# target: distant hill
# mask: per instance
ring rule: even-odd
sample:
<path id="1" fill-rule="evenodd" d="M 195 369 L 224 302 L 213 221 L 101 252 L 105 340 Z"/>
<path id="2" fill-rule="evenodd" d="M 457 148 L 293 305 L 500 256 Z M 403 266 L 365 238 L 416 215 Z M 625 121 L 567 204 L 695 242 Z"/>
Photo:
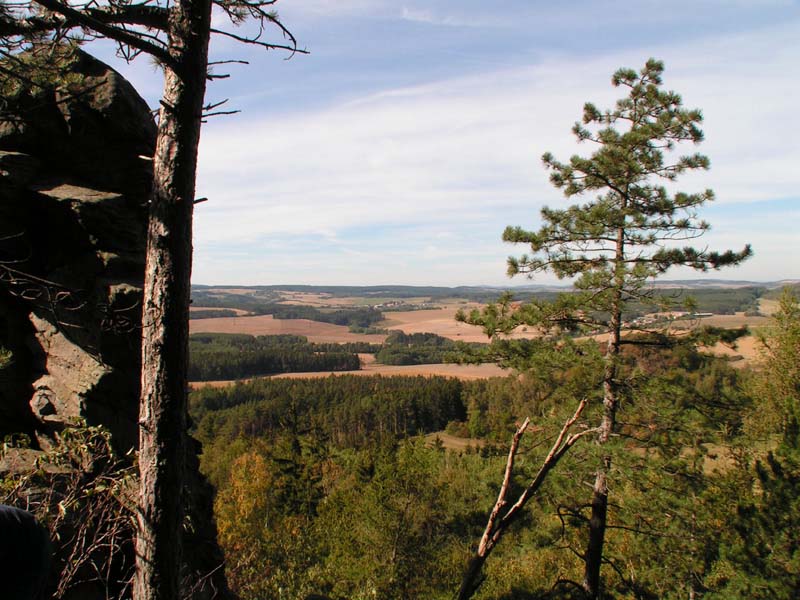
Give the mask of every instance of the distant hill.
<path id="1" fill-rule="evenodd" d="M 293 284 L 265 285 L 216 285 L 192 284 L 193 291 L 204 292 L 239 290 L 254 292 L 293 292 L 321 294 L 328 294 L 334 297 L 359 297 L 382 296 L 401 298 L 428 296 L 438 298 L 469 298 L 474 296 L 497 295 L 507 290 L 517 293 L 556 292 L 571 289 L 571 284 L 532 284 L 501 286 L 458 286 L 454 287 L 440 286 L 387 285 L 369 286 L 344 286 Z M 684 280 L 660 280 L 655 283 L 655 287 L 660 288 L 675 289 L 743 288 L 747 287 L 773 289 L 800 285 L 800 279 L 788 279 L 764 282 L 741 280 L 713 279 L 686 279 Z"/>
<path id="2" fill-rule="evenodd" d="M 551 300 L 559 293 L 572 291 L 571 285 L 535 284 L 502 287 L 498 286 L 417 286 L 405 285 L 349 286 L 283 284 L 243 286 L 192 285 L 193 307 L 209 310 L 238 310 L 253 315 L 272 315 L 277 319 L 307 319 L 350 326 L 352 332 L 370 333 L 384 317 L 384 313 L 393 310 L 420 310 L 457 302 L 489 303 L 495 301 L 506 291 L 512 291 L 516 300 L 525 301 L 532 299 Z M 800 288 L 798 280 L 784 280 L 765 282 L 719 279 L 688 279 L 657 282 L 654 287 L 676 307 L 691 306 L 693 310 L 721 315 L 732 315 L 740 312 L 758 314 L 760 298 L 776 299 L 784 286 Z M 653 311 L 650 305 L 633 303 L 627 307 L 626 318 L 636 318 Z M 192 316 L 201 317 L 204 313 L 195 311 Z"/>

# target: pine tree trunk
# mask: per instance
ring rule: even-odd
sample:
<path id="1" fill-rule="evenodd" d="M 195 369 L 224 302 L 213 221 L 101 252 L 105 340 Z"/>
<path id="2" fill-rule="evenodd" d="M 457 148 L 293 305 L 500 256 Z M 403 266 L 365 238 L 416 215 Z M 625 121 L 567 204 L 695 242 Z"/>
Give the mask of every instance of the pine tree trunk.
<path id="1" fill-rule="evenodd" d="M 154 183 L 150 206 L 143 307 L 142 384 L 140 403 L 140 443 L 139 452 L 140 494 L 137 518 L 136 567 L 133 600 L 179 600 L 182 560 L 183 489 L 185 480 L 188 347 L 188 315 L 192 253 L 192 216 L 202 107 L 205 90 L 210 22 L 211 0 L 177 0 L 171 8 L 169 51 L 175 63 L 165 66 L 165 82 L 154 163 Z"/>
<path id="2" fill-rule="evenodd" d="M 622 315 L 622 293 L 624 285 L 624 228 L 620 228 L 617 233 L 617 238 L 615 254 L 616 272 L 610 312 L 610 334 L 605 359 L 603 382 L 603 414 L 597 439 L 598 444 L 605 445 L 613 434 L 616 424 L 616 414 L 618 406 L 617 377 L 617 362 L 620 351 Z M 587 549 L 584 558 L 584 578 L 582 584 L 589 598 L 596 599 L 601 596 L 601 581 L 600 577 L 607 520 L 608 498 L 607 475 L 611 466 L 611 456 L 606 453 L 597 472 L 593 490 Z"/>

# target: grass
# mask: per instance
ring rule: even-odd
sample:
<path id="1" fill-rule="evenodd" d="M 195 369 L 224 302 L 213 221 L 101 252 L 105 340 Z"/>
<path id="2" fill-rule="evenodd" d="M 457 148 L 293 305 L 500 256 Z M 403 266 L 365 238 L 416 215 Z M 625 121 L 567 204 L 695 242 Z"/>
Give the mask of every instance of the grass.
<path id="1" fill-rule="evenodd" d="M 446 450 L 463 451 L 469 448 L 478 448 L 482 447 L 486 444 L 485 440 L 474 438 L 463 438 L 451 435 L 443 431 L 429 433 L 425 436 L 426 444 L 432 446 L 439 441 Z"/>

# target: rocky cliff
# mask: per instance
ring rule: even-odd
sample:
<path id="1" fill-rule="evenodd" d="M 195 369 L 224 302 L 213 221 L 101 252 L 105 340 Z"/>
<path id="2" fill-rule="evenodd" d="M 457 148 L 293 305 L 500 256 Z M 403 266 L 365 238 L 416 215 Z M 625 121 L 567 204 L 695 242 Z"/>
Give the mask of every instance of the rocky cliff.
<path id="1" fill-rule="evenodd" d="M 0 107 L 0 377 L 0 437 L 28 435 L 34 450 L 48 450 L 58 432 L 80 420 L 109 429 L 114 447 L 120 456 L 134 448 L 139 437 L 137 424 L 140 356 L 141 293 L 146 237 L 146 211 L 156 128 L 150 109 L 130 84 L 111 68 L 80 50 L 61 60 L 70 67 L 42 87 L 29 80 L 6 83 Z M 210 492 L 200 478 L 190 484 L 192 534 L 188 546 L 190 570 L 198 574 L 214 573 L 207 579 L 204 592 L 196 590 L 195 598 L 215 598 L 213 590 L 226 590 L 211 514 Z"/>

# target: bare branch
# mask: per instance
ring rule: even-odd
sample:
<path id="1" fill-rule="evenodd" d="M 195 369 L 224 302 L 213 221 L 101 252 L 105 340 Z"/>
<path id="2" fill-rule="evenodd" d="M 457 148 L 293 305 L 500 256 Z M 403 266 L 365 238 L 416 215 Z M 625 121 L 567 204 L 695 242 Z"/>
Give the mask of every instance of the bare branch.
<path id="1" fill-rule="evenodd" d="M 241 36 L 228 31 L 211 28 L 211 33 L 224 36 L 245 44 L 259 46 L 268 50 L 275 49 L 281 49 L 286 50 L 292 53 L 308 54 L 309 52 L 304 49 L 298 49 L 295 42 L 289 45 L 285 44 L 276 44 L 262 41 L 259 39 L 260 35 L 255 37 Z"/>
<path id="2" fill-rule="evenodd" d="M 579 404 L 574 414 L 564 424 L 548 454 L 543 461 L 538 472 L 512 506 L 500 517 L 501 513 L 508 504 L 507 497 L 516 454 L 519 443 L 529 424 L 529 419 L 525 420 L 515 433 L 510 447 L 502 484 L 497 500 L 491 512 L 484 532 L 476 552 L 470 561 L 462 580 L 461 586 L 456 597 L 457 600 L 467 600 L 473 596 L 483 582 L 482 568 L 489 555 L 513 521 L 518 517 L 523 507 L 540 488 L 549 472 L 579 439 L 598 430 L 597 428 L 588 429 L 568 435 L 571 428 L 579 418 L 588 403 L 588 399 L 583 399 Z"/>
<path id="3" fill-rule="evenodd" d="M 172 65 L 174 61 L 165 49 L 145 40 L 141 36 L 117 26 L 102 22 L 96 17 L 71 7 L 57 0 L 32 0 L 41 6 L 64 17 L 67 21 L 63 25 L 68 27 L 75 26 L 85 27 L 103 36 L 150 55 L 164 63 Z"/>

